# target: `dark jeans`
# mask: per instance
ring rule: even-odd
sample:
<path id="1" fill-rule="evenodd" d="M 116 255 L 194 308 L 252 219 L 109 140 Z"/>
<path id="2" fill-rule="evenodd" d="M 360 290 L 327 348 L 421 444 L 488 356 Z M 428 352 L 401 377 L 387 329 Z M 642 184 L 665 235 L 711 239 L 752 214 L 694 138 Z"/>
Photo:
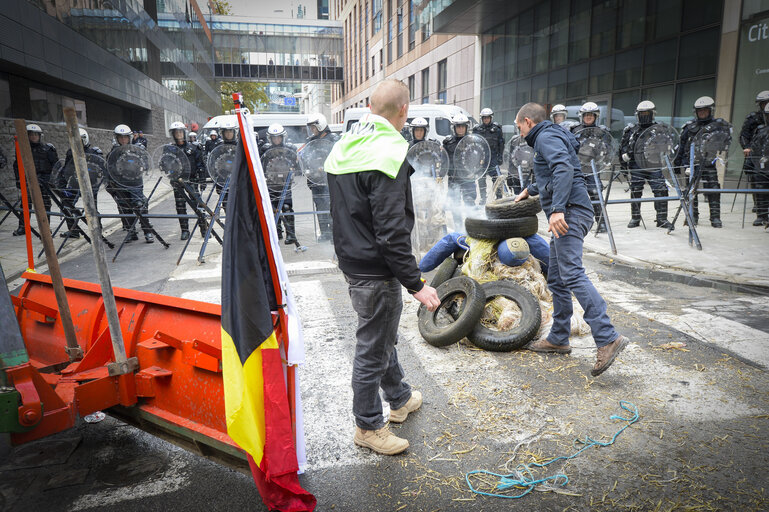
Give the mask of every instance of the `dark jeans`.
<path id="1" fill-rule="evenodd" d="M 349 286 L 349 293 L 353 308 L 358 316 L 358 324 L 352 377 L 353 399 L 353 413 L 358 427 L 365 430 L 375 430 L 383 427 L 385 422 L 382 412 L 382 403 L 379 392 L 380 386 L 383 391 L 385 400 L 389 402 L 391 409 L 402 408 L 411 396 L 411 388 L 403 379 L 405 374 L 398 360 L 396 348 L 399 322 L 402 310 L 401 285 L 396 279 L 380 280 L 364 280 L 345 276 Z"/>
<path id="2" fill-rule="evenodd" d="M 550 343 L 558 345 L 568 345 L 571 328 L 571 318 L 573 311 L 572 292 L 584 310 L 584 319 L 591 329 L 596 345 L 601 347 L 614 341 L 618 336 L 607 314 L 607 305 L 585 273 L 582 261 L 584 235 L 588 233 L 593 223 L 593 212 L 583 207 L 566 207 L 565 220 L 569 227 L 567 233 L 557 238 L 551 236 L 550 249 L 550 258 L 547 281 L 553 296 L 553 324 L 547 339 Z"/>

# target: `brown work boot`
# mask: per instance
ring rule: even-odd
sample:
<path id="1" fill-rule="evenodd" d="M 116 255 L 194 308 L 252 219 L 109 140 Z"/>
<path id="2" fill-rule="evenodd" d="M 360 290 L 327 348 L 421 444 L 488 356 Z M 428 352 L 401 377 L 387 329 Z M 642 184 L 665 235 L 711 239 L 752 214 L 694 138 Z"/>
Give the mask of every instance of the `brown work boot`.
<path id="1" fill-rule="evenodd" d="M 597 376 L 603 373 L 613 363 L 617 356 L 629 343 L 629 339 L 621 335 L 616 340 L 609 344 L 597 349 L 597 359 L 594 367 L 591 371 L 591 376 Z"/>
<path id="2" fill-rule="evenodd" d="M 395 423 L 403 423 L 407 418 L 409 413 L 414 412 L 420 408 L 423 402 L 421 391 L 412 391 L 411 396 L 404 406 L 390 411 L 389 421 Z"/>
<path id="3" fill-rule="evenodd" d="M 394 455 L 404 452 L 409 446 L 409 442 L 394 435 L 389 429 L 389 425 L 387 425 L 377 430 L 364 430 L 356 426 L 354 437 L 354 443 L 359 446 L 368 448 L 380 454 L 387 455 Z"/>
<path id="4" fill-rule="evenodd" d="M 542 339 L 532 342 L 525 348 L 535 352 L 544 353 L 571 354 L 571 349 L 570 345 L 556 345 L 549 342 L 546 338 L 542 338 Z"/>

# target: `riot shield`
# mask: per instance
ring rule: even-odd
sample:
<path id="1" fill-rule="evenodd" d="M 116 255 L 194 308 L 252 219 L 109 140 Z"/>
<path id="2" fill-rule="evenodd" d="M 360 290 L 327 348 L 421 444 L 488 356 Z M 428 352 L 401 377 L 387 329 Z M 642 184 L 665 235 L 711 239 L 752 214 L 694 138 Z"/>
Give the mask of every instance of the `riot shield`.
<path id="1" fill-rule="evenodd" d="M 153 153 L 153 161 L 156 167 L 166 176 L 172 181 L 185 180 L 189 179 L 191 171 L 191 166 L 188 157 L 182 148 L 174 144 L 166 144 L 155 149 Z"/>
<path id="2" fill-rule="evenodd" d="M 490 163 L 490 148 L 485 138 L 476 134 L 467 134 L 458 143 L 454 153 L 454 165 L 455 177 L 462 180 L 473 181 L 478 179 L 485 175 Z"/>
<path id="3" fill-rule="evenodd" d="M 285 146 L 279 146 L 268 149 L 265 153 L 262 160 L 264 169 L 265 178 L 268 186 L 271 190 L 278 191 L 282 190 L 289 176 L 291 177 L 291 183 L 289 183 L 289 189 L 292 185 L 296 174 L 301 171 L 300 163 L 296 152 Z"/>
<path id="4" fill-rule="evenodd" d="M 765 126 L 756 133 L 751 140 L 751 150 L 750 157 L 753 163 L 753 168 L 758 172 L 765 174 L 769 173 L 769 126 Z"/>
<path id="5" fill-rule="evenodd" d="M 331 151 L 335 142 L 328 138 L 320 138 L 311 141 L 304 146 L 298 155 L 305 176 L 309 183 L 316 185 L 327 185 L 327 176 L 324 168 L 325 162 Z"/>
<path id="6" fill-rule="evenodd" d="M 666 165 L 665 156 L 672 160 L 677 146 L 678 136 L 675 130 L 667 124 L 659 123 L 650 126 L 643 131 L 636 140 L 633 150 L 636 163 L 642 169 L 659 169 Z"/>
<path id="7" fill-rule="evenodd" d="M 575 133 L 575 137 L 579 141 L 580 145 L 578 156 L 582 167 L 583 173 L 592 174 L 591 162 L 595 162 L 597 169 L 601 170 L 611 166 L 613 158 L 616 152 L 615 140 L 608 131 L 596 126 L 592 126 L 581 129 Z"/>
<path id="8" fill-rule="evenodd" d="M 121 187 L 129 188 L 142 187 L 144 178 L 149 174 L 151 169 L 149 152 L 142 146 L 138 145 L 129 144 L 115 147 L 109 154 L 107 160 L 107 168 L 111 181 Z"/>
<path id="9" fill-rule="evenodd" d="M 75 168 L 74 161 L 70 160 L 65 166 L 64 160 L 60 160 L 54 165 L 49 184 L 63 195 L 69 197 L 77 196 L 80 192 L 77 175 Z M 93 192 L 96 193 L 104 180 L 105 174 L 107 168 L 105 159 L 101 155 L 91 154 L 86 154 L 87 174 Z"/>
<path id="10" fill-rule="evenodd" d="M 411 147 L 408 152 L 406 158 L 409 163 L 415 172 L 412 178 L 441 178 L 445 176 L 449 167 L 449 158 L 446 151 L 441 144 L 436 141 L 428 140 L 418 142 Z"/>
<path id="11" fill-rule="evenodd" d="M 216 185 L 223 187 L 233 172 L 236 155 L 236 145 L 230 144 L 221 144 L 212 150 L 207 159 L 207 169 L 209 175 Z"/>
<path id="12" fill-rule="evenodd" d="M 712 167 L 719 154 L 727 152 L 731 143 L 732 127 L 730 123 L 718 120 L 710 123 L 702 127 L 695 136 L 692 142 L 694 149 L 695 164 Z"/>

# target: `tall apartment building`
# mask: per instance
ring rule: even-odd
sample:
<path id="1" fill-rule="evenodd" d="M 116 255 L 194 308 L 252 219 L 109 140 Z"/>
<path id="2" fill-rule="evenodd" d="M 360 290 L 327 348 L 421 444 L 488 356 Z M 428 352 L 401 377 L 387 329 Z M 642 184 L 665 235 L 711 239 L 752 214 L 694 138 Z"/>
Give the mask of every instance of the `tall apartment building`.
<path id="1" fill-rule="evenodd" d="M 332 0 L 330 17 L 343 23 L 344 45 L 344 81 L 332 91 L 333 122 L 342 122 L 345 109 L 367 106 L 371 93 L 378 82 L 387 78 L 398 78 L 409 86 L 411 103 L 440 103 L 457 105 L 476 115 L 479 109 L 480 87 L 480 43 L 475 35 L 433 34 L 432 6 L 424 9 L 420 5 L 428 3 L 412 0 Z"/>

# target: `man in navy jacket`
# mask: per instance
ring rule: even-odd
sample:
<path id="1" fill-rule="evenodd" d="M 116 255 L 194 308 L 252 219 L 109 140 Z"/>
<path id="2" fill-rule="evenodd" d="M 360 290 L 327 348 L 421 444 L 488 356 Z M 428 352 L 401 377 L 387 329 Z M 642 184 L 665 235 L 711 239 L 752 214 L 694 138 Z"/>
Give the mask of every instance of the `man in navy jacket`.
<path id="1" fill-rule="evenodd" d="M 549 223 L 548 231 L 552 233 L 550 244 L 550 261 L 548 273 L 548 286 L 553 296 L 553 324 L 547 337 L 529 344 L 529 349 L 538 352 L 570 354 L 569 338 L 573 308 L 571 297 L 573 293 L 585 311 L 584 318 L 590 327 L 598 349 L 596 363 L 590 374 L 596 376 L 604 372 L 629 342 L 627 338 L 618 334 L 607 315 L 605 302 L 586 275 L 582 262 L 583 242 L 593 223 L 593 210 L 577 154 L 579 144 L 570 132 L 546 119 L 545 108 L 537 103 L 527 103 L 517 112 L 516 123 L 522 135 L 535 152 L 534 169 L 536 181 L 521 192 L 516 201 L 538 194 Z"/>

